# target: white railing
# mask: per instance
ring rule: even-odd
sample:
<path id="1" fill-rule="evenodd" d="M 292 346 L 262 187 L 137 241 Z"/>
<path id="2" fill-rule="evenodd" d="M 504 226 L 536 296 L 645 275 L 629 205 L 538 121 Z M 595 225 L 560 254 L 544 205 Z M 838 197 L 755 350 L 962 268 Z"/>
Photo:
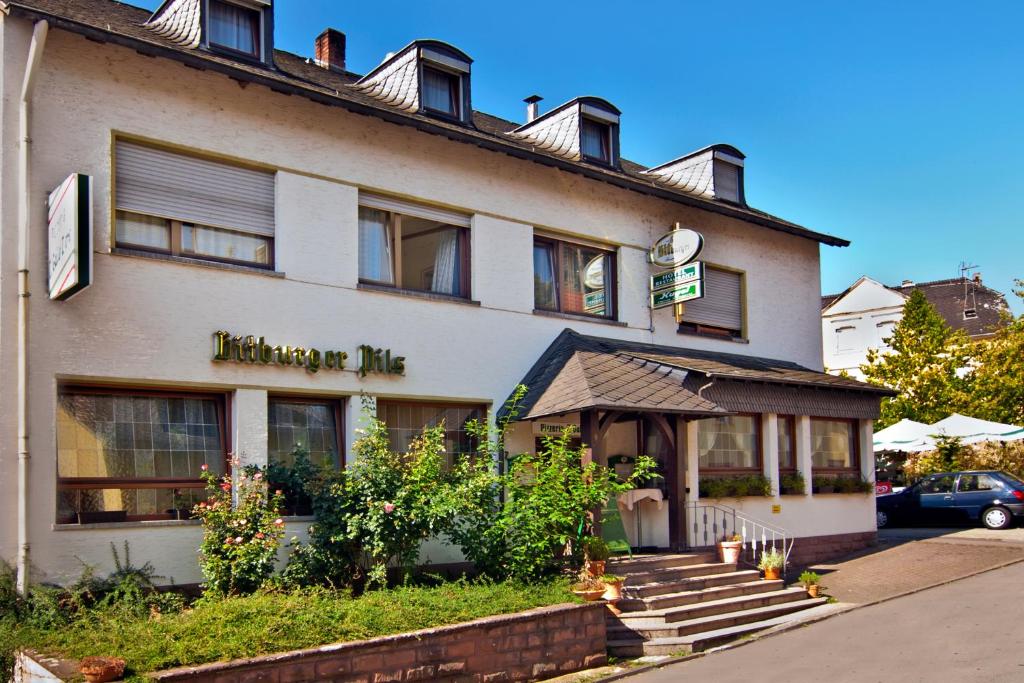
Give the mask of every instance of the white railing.
<path id="1" fill-rule="evenodd" d="M 779 550 L 784 556 L 783 576 L 788 564 L 788 560 L 794 544 L 794 539 L 788 536 L 785 530 L 765 523 L 727 506 L 709 504 L 699 501 L 690 504 L 687 512 L 692 531 L 691 547 L 714 547 L 719 541 L 730 540 L 733 535 L 739 535 L 741 539 L 740 561 L 752 566 L 757 566 L 760 553 L 770 549 Z"/>

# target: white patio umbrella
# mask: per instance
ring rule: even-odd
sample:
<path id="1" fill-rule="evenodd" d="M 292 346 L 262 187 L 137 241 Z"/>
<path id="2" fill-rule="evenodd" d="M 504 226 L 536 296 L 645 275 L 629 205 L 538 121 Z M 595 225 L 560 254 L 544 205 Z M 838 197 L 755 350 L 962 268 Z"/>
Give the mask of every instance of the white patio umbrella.
<path id="1" fill-rule="evenodd" d="M 929 435 L 933 429 L 930 425 L 904 418 L 898 422 L 884 429 L 880 430 L 873 435 L 873 448 L 874 452 L 893 451 L 927 450 L 933 447 L 933 440 Z"/>
<path id="2" fill-rule="evenodd" d="M 937 422 L 930 427 L 930 434 L 961 438 L 961 443 L 970 444 L 988 441 L 1011 441 L 1024 439 L 1024 428 L 1015 425 L 1005 424 L 983 420 L 955 413 Z"/>

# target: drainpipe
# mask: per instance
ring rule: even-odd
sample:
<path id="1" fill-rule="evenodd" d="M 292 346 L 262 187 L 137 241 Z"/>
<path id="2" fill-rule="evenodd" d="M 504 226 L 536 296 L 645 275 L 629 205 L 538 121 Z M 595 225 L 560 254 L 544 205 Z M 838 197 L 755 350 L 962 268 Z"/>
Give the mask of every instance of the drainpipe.
<path id="1" fill-rule="evenodd" d="M 39 20 L 34 26 L 23 82 L 19 110 L 19 185 L 18 208 L 18 280 L 19 284 L 17 376 L 18 464 L 18 533 L 17 590 L 22 594 L 27 594 L 29 580 L 28 497 L 29 462 L 28 397 L 28 321 L 30 288 L 29 277 L 29 250 L 31 194 L 29 183 L 30 153 L 29 119 L 31 98 L 48 31 L 48 22 Z"/>

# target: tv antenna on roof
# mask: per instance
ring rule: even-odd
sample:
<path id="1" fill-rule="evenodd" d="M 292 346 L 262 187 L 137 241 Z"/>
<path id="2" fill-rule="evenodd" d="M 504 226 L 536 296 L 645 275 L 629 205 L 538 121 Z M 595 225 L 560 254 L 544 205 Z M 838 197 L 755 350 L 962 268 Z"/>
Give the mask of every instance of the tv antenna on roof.
<path id="1" fill-rule="evenodd" d="M 977 269 L 978 265 L 970 265 L 965 261 L 961 261 L 959 267 L 961 280 L 963 281 L 964 292 L 963 299 L 963 319 L 965 320 L 977 318 L 976 287 L 980 280 L 980 274 L 975 273 L 972 275 L 971 271 Z"/>

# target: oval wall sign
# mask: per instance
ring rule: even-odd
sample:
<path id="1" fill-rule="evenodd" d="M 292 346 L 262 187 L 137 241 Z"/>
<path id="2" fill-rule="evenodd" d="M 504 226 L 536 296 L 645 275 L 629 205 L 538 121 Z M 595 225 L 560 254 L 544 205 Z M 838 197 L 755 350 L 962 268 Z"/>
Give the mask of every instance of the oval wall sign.
<path id="1" fill-rule="evenodd" d="M 650 259 L 653 264 L 663 268 L 673 268 L 695 260 L 700 253 L 703 247 L 703 238 L 701 234 L 691 229 L 684 228 L 671 231 L 655 242 L 650 251 Z"/>

